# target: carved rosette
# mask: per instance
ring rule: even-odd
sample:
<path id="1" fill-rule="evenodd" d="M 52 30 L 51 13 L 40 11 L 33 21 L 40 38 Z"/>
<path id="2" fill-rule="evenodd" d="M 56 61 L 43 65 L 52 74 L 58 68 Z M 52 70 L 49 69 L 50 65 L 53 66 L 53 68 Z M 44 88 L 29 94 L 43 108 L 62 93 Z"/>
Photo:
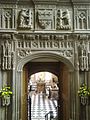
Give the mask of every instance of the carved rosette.
<path id="1" fill-rule="evenodd" d="M 23 58 L 29 55 L 30 53 L 31 55 L 31 49 L 18 49 L 18 51 L 17 55 L 21 58 Z"/>

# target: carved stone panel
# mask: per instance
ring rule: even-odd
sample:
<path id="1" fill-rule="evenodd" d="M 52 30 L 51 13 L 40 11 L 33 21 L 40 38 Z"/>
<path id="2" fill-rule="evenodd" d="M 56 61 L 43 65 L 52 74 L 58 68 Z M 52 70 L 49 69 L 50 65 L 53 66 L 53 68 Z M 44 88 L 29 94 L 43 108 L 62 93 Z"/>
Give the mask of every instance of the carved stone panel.
<path id="1" fill-rule="evenodd" d="M 2 62 L 1 60 L 2 64 L 2 69 L 5 70 L 11 70 L 13 67 L 13 62 L 14 64 L 13 58 L 14 60 L 14 51 L 12 51 L 12 46 L 10 41 L 7 40 L 3 42 L 2 47 L 2 54 L 1 52 L 2 56 Z"/>
<path id="2" fill-rule="evenodd" d="M 84 70 L 88 71 L 89 67 L 88 62 L 89 64 L 88 57 L 88 53 L 87 46 L 88 48 L 87 43 L 88 42 L 82 41 L 81 40 L 79 47 L 79 52 L 78 50 L 79 54 L 79 66 L 81 71 L 85 71 Z"/>
<path id="3" fill-rule="evenodd" d="M 87 9 L 79 9 L 75 11 L 75 28 L 79 30 L 80 28 L 80 30 L 84 30 L 88 29 L 88 18 Z"/>
<path id="4" fill-rule="evenodd" d="M 71 20 L 69 10 L 67 9 L 61 10 L 63 9 L 58 9 L 57 12 L 56 25 L 56 29 L 59 30 L 70 30 L 71 28 Z"/>
<path id="5" fill-rule="evenodd" d="M 32 10 L 30 9 L 26 9 L 24 8 L 19 11 L 18 20 L 18 28 L 22 28 L 20 29 L 25 28 L 29 28 L 29 29 L 33 28 L 33 26 L 32 22 L 33 24 L 32 19 L 33 21 L 32 16 Z"/>
<path id="6" fill-rule="evenodd" d="M 37 15 L 36 20 L 38 28 L 39 29 L 43 29 L 41 30 L 46 29 L 52 29 L 53 23 L 53 13 L 52 9 L 39 9 L 36 14 L 37 14 L 36 17 Z"/>
<path id="7" fill-rule="evenodd" d="M 12 21 L 12 9 L 3 9 L 3 14 L 2 12 L 3 16 L 2 19 L 3 21 L 2 25 L 3 23 L 3 28 L 12 28 L 12 23 L 11 25 Z"/>

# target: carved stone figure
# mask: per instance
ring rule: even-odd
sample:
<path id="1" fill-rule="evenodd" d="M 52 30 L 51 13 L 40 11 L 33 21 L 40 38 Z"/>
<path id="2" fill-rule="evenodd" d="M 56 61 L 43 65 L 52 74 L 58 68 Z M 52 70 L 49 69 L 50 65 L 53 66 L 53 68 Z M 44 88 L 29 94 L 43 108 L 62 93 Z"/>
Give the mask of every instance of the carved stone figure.
<path id="1" fill-rule="evenodd" d="M 68 10 L 67 10 L 63 12 L 62 13 L 62 18 L 61 16 L 62 21 L 62 25 L 70 25 L 70 16 Z"/>
<path id="2" fill-rule="evenodd" d="M 10 70 L 12 65 L 12 57 L 11 52 L 12 54 L 11 49 L 11 43 L 7 42 L 9 41 L 7 39 L 2 46 L 2 55 L 3 53 L 2 62 L 2 69 L 5 70 Z"/>
<path id="3" fill-rule="evenodd" d="M 31 24 L 31 10 L 22 9 L 20 12 L 19 17 L 19 27 L 22 28 L 31 28 L 32 27 Z"/>
<path id="4" fill-rule="evenodd" d="M 64 11 L 58 10 L 57 15 L 57 27 L 58 31 L 60 29 L 68 30 L 71 29 L 70 15 L 68 9 L 67 9 Z"/>

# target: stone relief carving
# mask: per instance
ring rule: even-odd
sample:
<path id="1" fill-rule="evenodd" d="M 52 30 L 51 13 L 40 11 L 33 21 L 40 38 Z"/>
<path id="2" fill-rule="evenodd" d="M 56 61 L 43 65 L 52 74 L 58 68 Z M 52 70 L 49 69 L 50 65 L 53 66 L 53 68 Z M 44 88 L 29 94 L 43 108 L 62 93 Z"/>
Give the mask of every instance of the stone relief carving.
<path id="1" fill-rule="evenodd" d="M 31 50 L 32 49 L 25 49 L 21 48 L 23 49 L 18 49 L 18 54 L 17 54 L 19 58 L 23 58 L 33 53 Z M 64 50 L 66 49 L 57 51 L 60 55 L 65 57 L 70 58 L 73 56 L 73 50 Z"/>
<path id="2" fill-rule="evenodd" d="M 18 49 L 18 56 L 21 58 L 23 58 L 29 55 L 30 53 L 31 55 L 31 50 L 29 49 Z"/>
<path id="3" fill-rule="evenodd" d="M 86 43 L 83 41 L 81 41 L 79 47 L 79 64 L 80 70 L 85 71 L 83 70 L 88 70 L 88 54 L 87 47 L 87 43 Z"/>
<path id="4" fill-rule="evenodd" d="M 53 48 L 68 48 L 72 49 L 73 47 L 73 41 L 71 40 L 72 41 L 68 40 L 67 41 L 68 37 L 67 38 L 65 41 L 65 37 L 67 36 L 61 35 L 52 35 L 54 34 L 50 35 L 44 35 L 46 34 L 40 35 L 27 35 L 29 34 L 25 35 L 23 33 L 24 38 L 26 38 L 26 40 L 24 41 L 18 41 L 18 48 L 27 48 L 27 46 L 31 48 L 41 48 L 39 47 L 46 48 L 50 48 L 48 47 Z"/>
<path id="5" fill-rule="evenodd" d="M 13 65 L 13 56 L 14 58 L 13 54 L 14 55 L 12 51 L 11 50 L 11 42 L 10 42 L 8 40 L 4 41 L 4 43 L 2 45 L 2 69 L 5 70 L 11 70 L 11 69 Z"/>
<path id="6" fill-rule="evenodd" d="M 19 24 L 19 28 L 30 28 L 31 30 L 32 26 L 32 13 L 30 9 L 25 9 L 23 8 L 19 13 L 19 21 L 18 19 Z"/>
<path id="7" fill-rule="evenodd" d="M 71 28 L 71 21 L 70 14 L 68 10 L 69 9 L 67 9 L 63 11 L 61 10 L 57 10 L 57 24 L 56 29 L 59 30 L 70 30 Z"/>
<path id="8" fill-rule="evenodd" d="M 0 35 L 0 37 L 3 39 L 9 39 L 9 41 L 12 37 L 11 34 L 4 34 Z"/>
<path id="9" fill-rule="evenodd" d="M 87 12 L 87 10 L 79 9 L 78 11 L 76 8 L 75 13 L 75 25 L 76 29 L 88 29 L 89 28 L 88 17 L 89 19 Z M 87 24 L 88 24 L 88 25 L 87 26 Z"/>
<path id="10" fill-rule="evenodd" d="M 50 51 L 54 50 L 58 52 L 59 54 L 68 58 L 71 58 L 73 55 L 73 44 L 72 42 L 74 41 L 67 41 L 63 40 L 64 36 L 58 35 L 35 35 L 34 39 L 29 39 L 28 41 L 28 39 L 24 41 L 18 41 L 18 57 L 21 58 L 22 58 L 30 54 L 31 54 L 31 50 L 33 54 L 33 49 L 34 51 L 34 52 L 39 50 L 40 51 L 41 49 L 46 50 L 50 50 Z M 33 34 L 31 37 L 31 35 L 28 37 L 32 38 Z M 38 36 L 38 40 L 37 38 Z"/>
<path id="11" fill-rule="evenodd" d="M 12 23 L 11 25 L 12 21 L 12 10 L 10 9 L 4 9 L 4 16 L 3 23 L 2 23 L 4 28 L 12 28 Z"/>
<path id="12" fill-rule="evenodd" d="M 38 10 L 37 13 L 37 18 L 38 20 L 37 21 L 40 28 L 44 29 L 48 28 L 46 29 L 51 29 L 52 27 L 52 10 Z"/>
<path id="13" fill-rule="evenodd" d="M 79 24 L 78 28 L 79 26 L 79 29 L 86 29 L 87 27 L 87 15 L 86 11 L 78 11 L 78 21 L 77 21 Z"/>

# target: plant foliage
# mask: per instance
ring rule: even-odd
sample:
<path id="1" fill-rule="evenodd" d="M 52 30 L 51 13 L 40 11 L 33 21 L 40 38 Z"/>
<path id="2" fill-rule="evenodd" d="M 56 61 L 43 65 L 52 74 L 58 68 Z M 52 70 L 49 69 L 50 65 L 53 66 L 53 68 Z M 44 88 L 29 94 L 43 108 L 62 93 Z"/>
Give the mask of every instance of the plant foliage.
<path id="1" fill-rule="evenodd" d="M 81 96 L 90 96 L 90 90 L 89 86 L 88 88 L 86 84 L 82 84 L 79 89 L 78 91 L 78 95 Z"/>
<path id="2" fill-rule="evenodd" d="M 8 96 L 12 95 L 12 90 L 11 92 L 10 87 L 7 86 L 3 88 L 0 90 L 0 97 Z"/>

